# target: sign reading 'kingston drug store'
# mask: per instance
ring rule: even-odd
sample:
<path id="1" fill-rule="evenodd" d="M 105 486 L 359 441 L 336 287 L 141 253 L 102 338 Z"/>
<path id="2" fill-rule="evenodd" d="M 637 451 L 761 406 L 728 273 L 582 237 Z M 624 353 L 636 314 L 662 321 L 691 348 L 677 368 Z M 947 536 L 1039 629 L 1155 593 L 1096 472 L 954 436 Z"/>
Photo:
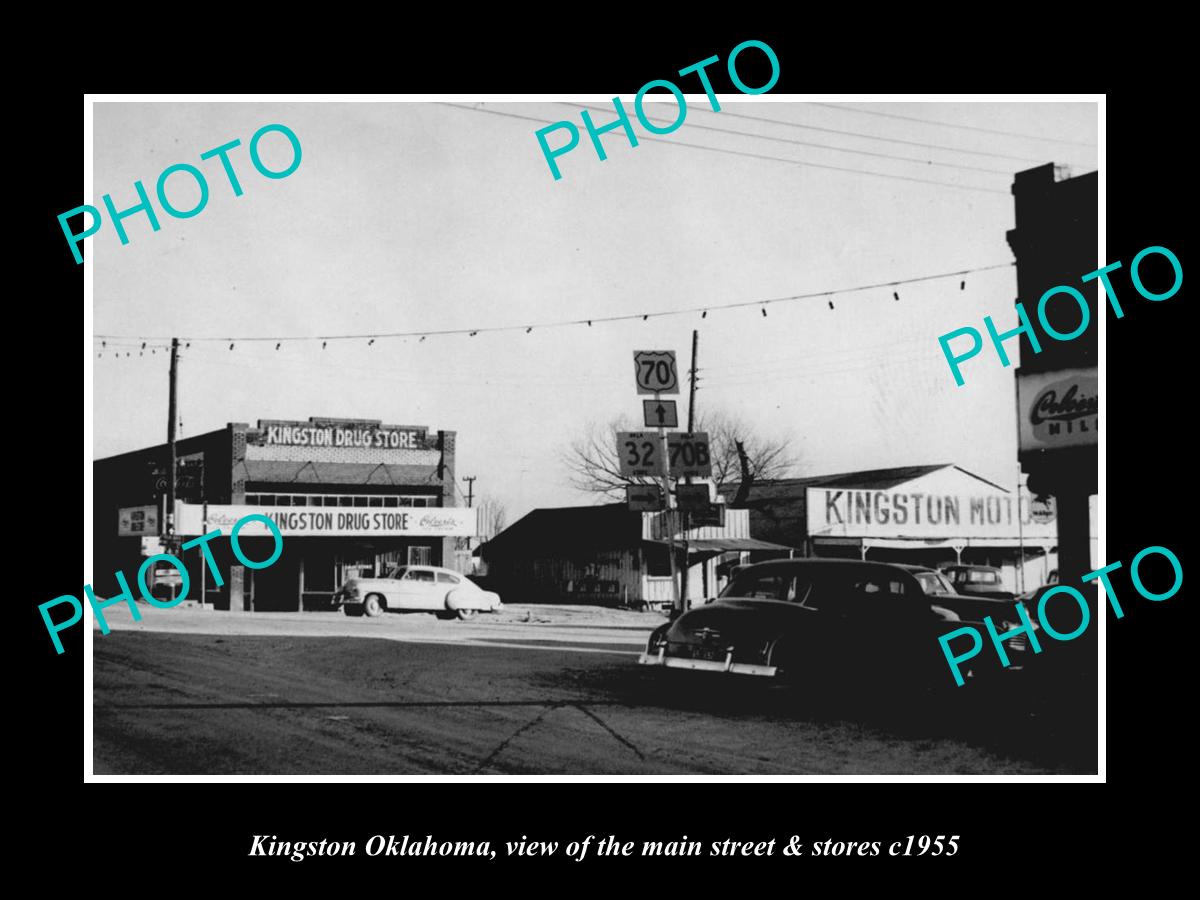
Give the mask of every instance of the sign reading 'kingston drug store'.
<path id="1" fill-rule="evenodd" d="M 206 523 L 203 505 L 180 504 L 177 529 L 183 535 L 200 535 L 218 528 L 228 531 L 234 523 L 250 514 L 261 514 L 274 522 L 283 536 L 405 536 L 422 537 L 475 536 L 477 532 L 476 510 L 472 508 L 397 508 L 393 509 L 264 507 L 241 505 L 208 505 Z M 272 533 L 264 522 L 250 522 L 240 530 L 239 536 L 268 536 Z"/>

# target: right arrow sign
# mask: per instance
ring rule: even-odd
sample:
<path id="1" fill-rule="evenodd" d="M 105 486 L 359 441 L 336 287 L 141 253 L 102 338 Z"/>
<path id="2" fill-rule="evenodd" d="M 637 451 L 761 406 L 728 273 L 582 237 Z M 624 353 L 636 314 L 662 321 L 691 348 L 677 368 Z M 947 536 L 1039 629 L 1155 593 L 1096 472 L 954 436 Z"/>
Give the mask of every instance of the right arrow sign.
<path id="1" fill-rule="evenodd" d="M 645 426 L 651 428 L 673 428 L 678 427 L 678 422 L 676 400 L 643 400 Z"/>

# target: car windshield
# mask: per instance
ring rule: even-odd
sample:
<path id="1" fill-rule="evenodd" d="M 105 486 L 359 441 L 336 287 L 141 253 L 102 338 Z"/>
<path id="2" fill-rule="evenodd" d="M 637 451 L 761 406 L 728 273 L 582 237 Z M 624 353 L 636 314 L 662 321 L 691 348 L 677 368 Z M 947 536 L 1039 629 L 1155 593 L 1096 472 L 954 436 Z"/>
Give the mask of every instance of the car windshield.
<path id="1" fill-rule="evenodd" d="M 742 572 L 732 580 L 720 594 L 722 598 L 726 597 L 791 601 L 795 600 L 794 588 L 795 584 L 794 576 L 788 573 L 778 572 L 751 572 Z"/>
<path id="2" fill-rule="evenodd" d="M 385 577 L 392 579 L 402 579 L 407 569 L 407 566 L 396 566 L 389 571 Z"/>
<path id="3" fill-rule="evenodd" d="M 954 594 L 954 589 L 942 574 L 930 571 L 932 572 L 918 572 L 914 573 L 924 593 L 928 595 L 949 595 Z"/>
<path id="4" fill-rule="evenodd" d="M 997 572 L 985 570 L 972 570 L 969 574 L 968 580 L 970 583 L 987 584 L 998 584 L 1000 579 Z"/>

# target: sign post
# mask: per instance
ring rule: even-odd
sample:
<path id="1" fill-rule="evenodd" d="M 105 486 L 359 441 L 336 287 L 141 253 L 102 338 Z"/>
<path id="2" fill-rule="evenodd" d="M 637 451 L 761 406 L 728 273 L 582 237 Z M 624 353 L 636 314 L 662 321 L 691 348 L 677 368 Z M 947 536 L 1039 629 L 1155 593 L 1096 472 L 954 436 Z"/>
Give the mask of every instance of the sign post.
<path id="1" fill-rule="evenodd" d="M 664 448 L 665 457 L 667 411 L 677 421 L 674 401 L 663 401 L 661 394 L 679 394 L 679 382 L 674 351 L 634 351 L 636 391 L 641 395 L 653 395 L 653 401 L 643 401 L 645 423 L 657 428 L 660 448 Z M 675 556 L 675 518 L 672 512 L 670 482 L 670 474 L 664 457 L 661 472 L 662 489 L 666 506 L 662 516 L 667 529 L 674 610 L 682 613 L 682 604 L 677 563 Z"/>

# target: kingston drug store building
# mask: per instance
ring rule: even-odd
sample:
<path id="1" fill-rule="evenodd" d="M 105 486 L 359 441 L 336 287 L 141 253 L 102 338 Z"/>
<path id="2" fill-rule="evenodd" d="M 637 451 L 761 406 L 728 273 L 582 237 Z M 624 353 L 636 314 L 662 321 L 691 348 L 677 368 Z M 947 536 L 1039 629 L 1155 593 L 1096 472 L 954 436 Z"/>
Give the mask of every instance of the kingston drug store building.
<path id="1" fill-rule="evenodd" d="M 176 534 L 184 540 L 218 529 L 227 536 L 234 522 L 251 512 L 268 515 L 283 534 L 283 553 L 271 567 L 257 571 L 237 564 L 226 536 L 209 543 L 226 584 L 216 588 L 197 547 L 182 554 L 191 580 L 189 599 L 204 598 L 219 609 L 266 611 L 327 608 L 331 594 L 350 576 L 381 573 L 392 564 L 428 564 L 462 568 L 467 555 L 455 549 L 460 538 L 475 535 L 475 511 L 455 507 L 454 468 L 455 434 L 414 426 L 387 425 L 377 420 L 313 418 L 306 421 L 260 420 L 255 427 L 233 422 L 223 429 L 177 441 Z M 161 445 L 94 461 L 95 590 L 102 596 L 120 591 L 112 572 L 136 573 L 144 557 L 159 552 L 157 537 L 164 529 L 168 446 Z M 264 525 L 253 522 L 238 535 L 244 552 L 249 559 L 267 559 L 275 545 Z"/>

